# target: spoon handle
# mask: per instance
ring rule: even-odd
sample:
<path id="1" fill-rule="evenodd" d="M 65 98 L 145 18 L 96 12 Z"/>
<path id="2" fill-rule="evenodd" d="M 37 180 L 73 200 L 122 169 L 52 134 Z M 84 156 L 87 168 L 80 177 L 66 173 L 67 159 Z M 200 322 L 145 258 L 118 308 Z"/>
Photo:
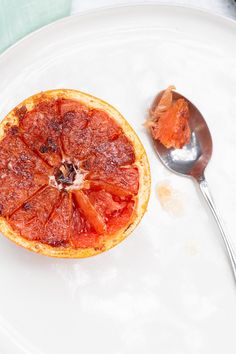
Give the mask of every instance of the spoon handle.
<path id="1" fill-rule="evenodd" d="M 229 238 L 226 234 L 224 230 L 223 223 L 220 217 L 216 208 L 211 194 L 209 188 L 208 184 L 204 176 L 202 176 L 198 181 L 200 189 L 212 213 L 221 232 L 222 238 L 229 256 L 233 272 L 235 279 L 236 279 L 236 257 L 233 248 L 232 244 Z"/>

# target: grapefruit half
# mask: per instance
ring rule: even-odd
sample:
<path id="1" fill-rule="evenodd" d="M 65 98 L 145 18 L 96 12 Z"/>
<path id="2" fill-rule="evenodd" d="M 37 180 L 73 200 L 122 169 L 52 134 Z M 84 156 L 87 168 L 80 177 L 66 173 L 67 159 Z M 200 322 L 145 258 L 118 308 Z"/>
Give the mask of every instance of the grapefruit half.
<path id="1" fill-rule="evenodd" d="M 87 257 L 106 251 L 126 238 L 140 221 L 147 207 L 150 190 L 150 173 L 148 161 L 145 151 L 137 135 L 120 113 L 106 102 L 87 94 L 75 90 L 59 89 L 39 93 L 26 99 L 10 112 L 0 124 L 0 229 L 4 235 L 17 244 L 35 252 L 54 257 L 76 258 Z"/>

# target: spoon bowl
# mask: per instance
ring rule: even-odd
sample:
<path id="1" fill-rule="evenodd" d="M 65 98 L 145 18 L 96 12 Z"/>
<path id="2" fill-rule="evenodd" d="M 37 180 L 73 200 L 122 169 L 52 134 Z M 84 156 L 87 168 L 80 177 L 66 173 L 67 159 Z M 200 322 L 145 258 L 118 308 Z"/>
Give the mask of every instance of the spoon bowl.
<path id="1" fill-rule="evenodd" d="M 165 166 L 173 172 L 197 179 L 201 178 L 212 154 L 212 138 L 208 127 L 201 113 L 188 99 L 176 92 L 173 92 L 173 99 L 176 100 L 182 98 L 186 100 L 188 104 L 190 116 L 189 123 L 191 131 L 191 138 L 190 143 L 186 145 L 181 149 L 173 149 L 175 148 L 168 149 L 157 140 L 154 140 L 154 146 L 159 157 Z M 153 108 L 157 106 L 163 93 L 162 90 L 157 96 L 153 104 Z"/>

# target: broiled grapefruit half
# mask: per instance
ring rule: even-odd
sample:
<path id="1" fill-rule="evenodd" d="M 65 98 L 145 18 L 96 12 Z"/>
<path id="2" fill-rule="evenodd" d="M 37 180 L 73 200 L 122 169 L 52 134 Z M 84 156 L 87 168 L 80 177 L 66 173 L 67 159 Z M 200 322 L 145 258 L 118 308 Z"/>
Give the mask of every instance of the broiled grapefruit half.
<path id="1" fill-rule="evenodd" d="M 87 257 L 106 251 L 120 242 L 136 227 L 146 210 L 150 191 L 150 173 L 148 161 L 145 151 L 139 139 L 131 127 L 118 111 L 107 103 L 90 95 L 75 90 L 59 89 L 40 93 L 26 99 L 10 112 L 0 124 L 0 229 L 4 235 L 17 244 L 35 252 L 49 256 L 73 258 Z"/>

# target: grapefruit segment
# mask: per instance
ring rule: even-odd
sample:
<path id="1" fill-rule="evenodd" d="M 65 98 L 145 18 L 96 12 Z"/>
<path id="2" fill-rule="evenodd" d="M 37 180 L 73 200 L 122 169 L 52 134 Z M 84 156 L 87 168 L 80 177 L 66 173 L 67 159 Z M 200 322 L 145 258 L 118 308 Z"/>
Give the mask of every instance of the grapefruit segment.
<path id="1" fill-rule="evenodd" d="M 91 203 L 88 197 L 83 191 L 79 190 L 78 191 L 74 191 L 74 194 L 79 207 L 83 212 L 86 218 L 94 228 L 97 233 L 99 234 L 103 234 L 106 230 L 106 225 L 103 219 L 96 209 Z"/>
<path id="2" fill-rule="evenodd" d="M 98 234 L 94 232 L 95 233 L 76 233 L 76 231 L 74 231 L 74 234 L 71 240 L 71 243 L 74 248 L 79 249 L 81 248 L 82 249 L 92 248 L 96 250 L 101 249 L 101 245 L 99 240 L 99 236 Z"/>
<path id="3" fill-rule="evenodd" d="M 89 192 L 88 196 L 90 201 L 95 208 L 98 212 L 99 214 L 103 216 L 103 219 L 107 221 L 110 216 L 116 212 L 120 211 L 122 209 L 126 206 L 126 202 L 124 201 L 119 200 L 115 201 L 110 193 L 107 192 L 103 190 L 99 190 L 101 191 L 89 191 Z"/>
<path id="4" fill-rule="evenodd" d="M 132 194 L 130 190 L 129 189 L 125 189 L 114 184 L 112 184 L 102 181 L 98 181 L 94 180 L 89 182 L 91 188 L 95 190 L 99 190 L 101 189 L 114 195 L 123 197 L 128 196 Z"/>
<path id="5" fill-rule="evenodd" d="M 63 192 L 58 202 L 54 207 L 45 225 L 45 236 L 47 240 L 47 243 L 53 246 L 58 246 L 67 245 L 70 239 L 71 215 L 72 211 L 71 196 L 67 192 Z"/>
<path id="6" fill-rule="evenodd" d="M 133 147 L 130 141 L 123 135 L 121 135 L 116 139 L 112 141 L 106 141 L 99 144 L 94 148 L 95 155 L 97 155 L 97 160 L 96 165 L 103 169 L 109 164 L 113 166 L 120 166 L 129 165 L 133 164 L 135 160 L 135 156 Z"/>
<path id="7" fill-rule="evenodd" d="M 134 201 L 131 200 L 131 201 L 127 203 L 126 207 L 119 210 L 115 215 L 115 217 L 110 219 L 107 224 L 107 228 L 109 233 L 114 233 L 121 228 L 125 227 L 126 225 L 127 229 L 132 223 L 132 215 L 134 212 Z"/>
<path id="8" fill-rule="evenodd" d="M 39 240 L 42 242 L 48 242 L 47 234 L 45 232 L 45 225 L 54 207 L 58 201 L 60 196 L 60 192 L 56 189 L 51 187 L 46 187 L 30 199 L 25 203 L 17 210 L 11 216 L 9 220 L 11 226 L 27 239 L 32 240 Z"/>
<path id="9" fill-rule="evenodd" d="M 73 209 L 73 213 L 71 223 L 71 234 L 70 239 L 71 245 L 77 249 L 80 248 L 84 249 L 89 248 L 98 248 L 100 245 L 100 237 L 99 235 L 93 228 L 83 215 L 81 210 L 77 207 L 74 205 Z"/>
<path id="10" fill-rule="evenodd" d="M 91 130 L 87 128 L 88 120 L 88 116 L 86 110 L 81 108 L 76 111 L 75 110 L 69 111 L 63 110 L 64 113 L 63 118 L 63 127 L 62 131 L 61 138 L 63 149 L 66 155 L 73 159 L 83 159 L 88 155 L 92 141 L 92 134 Z"/>
<path id="11" fill-rule="evenodd" d="M 110 170 L 90 172 L 87 178 L 91 180 L 102 181 L 116 186 L 125 190 L 129 190 L 132 194 L 136 195 L 138 193 L 139 187 L 139 173 L 138 168 L 134 166 L 135 167 L 118 168 L 114 168 Z"/>
<path id="12" fill-rule="evenodd" d="M 0 199 L 0 207 L 1 215 L 6 216 L 10 214 L 28 198 L 44 185 L 48 183 L 48 175 L 52 170 L 44 163 L 31 151 L 25 145 L 18 136 L 10 132 L 0 143 Z"/>
<path id="13" fill-rule="evenodd" d="M 94 109 L 96 110 L 91 110 L 90 114 L 89 127 L 93 132 L 93 148 L 96 148 L 97 145 L 104 142 L 111 141 L 115 140 L 117 138 L 122 134 L 122 130 L 121 129 L 109 116 L 106 112 L 99 110 Z"/>
<path id="14" fill-rule="evenodd" d="M 29 112 L 25 112 L 24 117 L 20 116 L 19 124 L 20 130 L 22 133 L 22 137 L 27 145 L 38 154 L 39 154 L 42 159 L 52 166 L 58 165 L 61 160 L 61 156 L 59 142 L 59 138 L 61 131 L 61 118 L 58 111 L 58 105 L 56 101 L 52 100 L 48 101 L 46 100 L 38 104 L 37 104 L 35 108 Z"/>
<path id="15" fill-rule="evenodd" d="M 61 116 L 65 119 L 66 117 L 65 115 L 68 113 L 78 113 L 79 116 L 81 112 L 88 114 L 89 112 L 88 108 L 83 104 L 82 103 L 77 101 L 78 100 L 67 99 L 69 98 L 63 99 L 65 98 L 59 98 L 58 100 L 59 108 Z"/>

